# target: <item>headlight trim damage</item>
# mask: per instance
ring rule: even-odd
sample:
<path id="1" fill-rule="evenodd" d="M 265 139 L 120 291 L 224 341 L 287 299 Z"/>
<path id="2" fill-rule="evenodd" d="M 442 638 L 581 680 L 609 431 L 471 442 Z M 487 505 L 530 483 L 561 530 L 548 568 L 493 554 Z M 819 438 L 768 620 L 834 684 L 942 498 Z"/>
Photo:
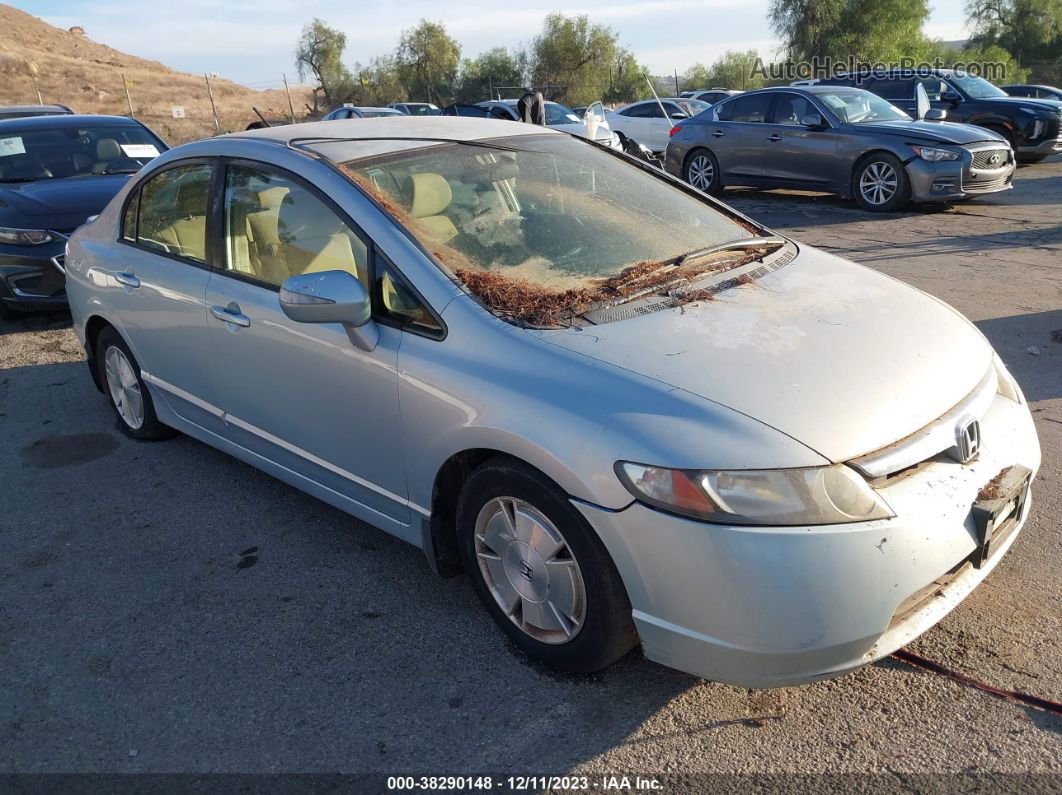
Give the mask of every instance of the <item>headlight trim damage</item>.
<path id="1" fill-rule="evenodd" d="M 673 469 L 620 461 L 615 464 L 615 472 L 623 484 L 637 500 L 658 510 L 717 525 L 795 526 L 818 526 L 853 523 L 894 518 L 895 514 L 877 491 L 857 472 L 844 464 L 790 469 L 705 470 Z"/>

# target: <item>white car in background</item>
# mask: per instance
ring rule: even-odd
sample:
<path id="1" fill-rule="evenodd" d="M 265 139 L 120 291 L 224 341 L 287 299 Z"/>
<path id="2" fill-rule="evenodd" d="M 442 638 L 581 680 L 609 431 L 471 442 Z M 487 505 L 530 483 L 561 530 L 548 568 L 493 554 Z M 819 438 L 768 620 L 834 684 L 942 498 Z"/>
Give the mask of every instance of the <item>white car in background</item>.
<path id="1" fill-rule="evenodd" d="M 607 115 L 600 102 L 595 102 L 588 107 L 582 116 L 576 115 L 573 111 L 557 102 L 547 101 L 544 104 L 546 127 L 587 138 L 615 149 L 622 149 L 620 140 L 612 131 L 606 120 Z M 477 107 L 486 109 L 495 117 L 507 120 L 519 121 L 520 117 L 517 108 L 517 100 L 490 100 L 477 103 Z"/>
<path id="2" fill-rule="evenodd" d="M 680 97 L 644 100 L 628 104 L 605 113 L 605 119 L 610 129 L 620 136 L 645 146 L 655 153 L 661 153 L 667 148 L 671 129 L 677 122 L 696 115 L 710 107 L 709 103 L 694 99 Z"/>

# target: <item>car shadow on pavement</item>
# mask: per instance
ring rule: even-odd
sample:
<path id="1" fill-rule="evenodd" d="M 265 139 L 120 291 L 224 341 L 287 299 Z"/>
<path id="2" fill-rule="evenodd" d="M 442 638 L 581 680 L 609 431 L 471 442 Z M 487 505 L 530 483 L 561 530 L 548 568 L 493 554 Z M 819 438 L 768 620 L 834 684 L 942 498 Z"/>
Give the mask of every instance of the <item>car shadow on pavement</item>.
<path id="1" fill-rule="evenodd" d="M 1053 340 L 1052 333 L 1062 334 L 1062 308 L 1036 313 L 1021 314 L 978 321 L 975 325 L 990 341 L 1022 388 L 1027 400 L 1034 402 L 1053 399 L 1062 397 L 1062 343 Z"/>
<path id="2" fill-rule="evenodd" d="M 648 662 L 637 649 L 603 673 L 577 676 L 557 674 L 510 648 L 463 578 L 441 579 L 431 572 L 420 551 L 186 435 L 155 444 L 124 437 L 106 401 L 93 385 L 82 361 L 0 369 L 0 430 L 5 436 L 0 465 L 6 496 L 0 545 L 0 690 L 5 693 L 5 719 L 0 722 L 1 771 L 18 758 L 20 769 L 83 769 L 90 759 L 142 770 L 241 770 L 454 771 L 455 759 L 468 771 L 563 771 L 623 744 L 675 698 L 700 685 L 722 689 L 735 708 L 711 720 L 742 719 L 747 713 L 742 690 L 714 685 Z"/>

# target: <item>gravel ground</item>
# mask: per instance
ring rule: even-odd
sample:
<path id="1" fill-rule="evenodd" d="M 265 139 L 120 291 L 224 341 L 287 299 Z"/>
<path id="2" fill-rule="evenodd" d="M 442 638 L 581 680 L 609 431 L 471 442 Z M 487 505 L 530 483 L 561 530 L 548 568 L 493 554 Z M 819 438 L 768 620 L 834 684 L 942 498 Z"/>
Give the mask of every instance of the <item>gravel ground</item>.
<path id="1" fill-rule="evenodd" d="M 0 773 L 56 772 L 508 772 L 528 774 L 695 771 L 743 773 L 877 773 L 902 785 L 916 775 L 964 772 L 1034 772 L 1047 789 L 1062 783 L 1062 720 L 890 659 L 835 680 L 787 690 L 751 691 L 707 682 L 646 662 L 637 651 L 601 675 L 576 677 L 553 674 L 508 648 L 463 579 L 441 580 L 430 573 L 418 551 L 195 441 L 181 437 L 162 444 L 137 443 L 120 435 L 103 397 L 94 389 L 65 316 L 40 315 L 0 325 L 0 483 Z M 973 319 L 1000 352 L 1030 399 L 1044 454 L 1030 521 L 1009 555 L 972 596 L 910 649 L 995 686 L 1062 701 L 1060 537 L 1062 445 L 1062 344 L 1050 338 L 1062 321 L 1062 158 L 1019 170 L 1012 193 L 945 208 L 873 217 L 834 197 L 786 192 L 731 191 L 725 200 L 782 232 L 877 268 L 944 299 Z"/>

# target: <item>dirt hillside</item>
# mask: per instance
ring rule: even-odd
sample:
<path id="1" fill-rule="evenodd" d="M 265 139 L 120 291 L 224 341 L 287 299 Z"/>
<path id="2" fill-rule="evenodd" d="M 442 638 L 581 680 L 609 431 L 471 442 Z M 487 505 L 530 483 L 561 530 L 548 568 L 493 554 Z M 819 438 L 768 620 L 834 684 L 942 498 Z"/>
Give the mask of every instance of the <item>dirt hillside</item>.
<path id="1" fill-rule="evenodd" d="M 37 103 L 34 77 L 44 102 L 69 104 L 76 112 L 128 115 L 128 106 L 122 77 L 128 82 L 134 115 L 172 144 L 214 134 L 214 125 L 204 77 L 176 71 L 160 63 L 132 56 L 90 40 L 91 31 L 62 30 L 18 9 L 0 3 L 0 105 Z M 256 118 L 251 106 L 256 107 L 269 118 L 288 118 L 288 105 L 284 90 L 255 91 L 225 79 L 210 79 L 222 131 L 240 130 Z M 292 97 L 297 117 L 305 114 L 304 102 L 310 99 L 309 88 L 292 86 Z M 172 107 L 183 106 L 186 118 L 174 119 Z"/>

